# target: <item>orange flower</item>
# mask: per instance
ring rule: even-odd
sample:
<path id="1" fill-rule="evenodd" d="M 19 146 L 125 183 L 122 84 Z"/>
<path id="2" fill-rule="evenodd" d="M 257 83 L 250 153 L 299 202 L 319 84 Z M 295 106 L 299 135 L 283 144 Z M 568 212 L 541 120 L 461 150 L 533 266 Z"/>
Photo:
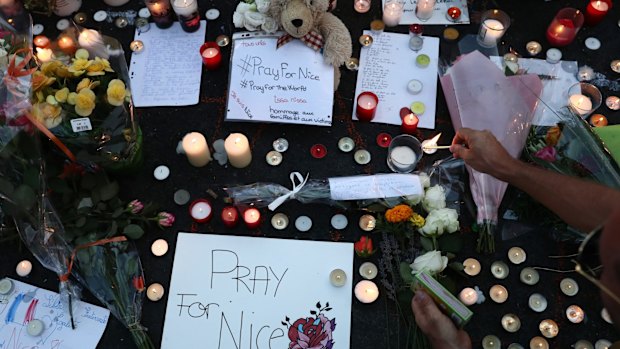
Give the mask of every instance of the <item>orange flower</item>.
<path id="1" fill-rule="evenodd" d="M 371 256 L 375 251 L 373 247 L 373 243 L 371 238 L 367 236 L 361 236 L 360 240 L 354 243 L 354 249 L 356 253 L 359 257 L 365 258 Z"/>
<path id="2" fill-rule="evenodd" d="M 561 131 L 560 127 L 556 126 L 549 128 L 545 137 L 546 143 L 549 146 L 555 146 L 558 142 L 558 141 L 561 136 Z"/>
<path id="3" fill-rule="evenodd" d="M 136 290 L 140 293 L 144 291 L 145 289 L 143 276 L 134 276 L 132 280 L 133 285 Z"/>
<path id="4" fill-rule="evenodd" d="M 404 222 L 410 219 L 413 214 L 413 211 L 410 206 L 401 204 L 389 209 L 385 213 L 385 217 L 388 222 L 393 223 L 397 223 Z"/>

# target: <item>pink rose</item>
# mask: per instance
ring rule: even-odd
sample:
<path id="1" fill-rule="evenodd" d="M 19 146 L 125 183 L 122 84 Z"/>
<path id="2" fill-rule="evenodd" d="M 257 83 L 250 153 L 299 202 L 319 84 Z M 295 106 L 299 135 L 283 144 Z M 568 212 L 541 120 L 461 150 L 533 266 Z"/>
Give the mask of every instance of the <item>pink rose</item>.
<path id="1" fill-rule="evenodd" d="M 143 210 L 144 206 L 139 200 L 132 200 L 127 206 L 127 208 L 131 213 L 136 214 L 140 213 Z"/>
<path id="2" fill-rule="evenodd" d="M 166 212 L 161 212 L 157 214 L 158 225 L 161 227 L 171 227 L 175 221 L 175 217 L 173 214 Z"/>
<path id="3" fill-rule="evenodd" d="M 546 146 L 535 153 L 534 156 L 541 159 L 549 162 L 553 162 L 556 161 L 557 153 L 556 149 L 552 146 Z"/>
<path id="4" fill-rule="evenodd" d="M 332 349 L 334 343 L 332 337 L 332 333 L 335 329 L 335 319 L 329 320 L 323 314 L 319 314 L 317 318 L 301 318 L 295 321 L 289 328 L 288 335 L 290 340 L 289 349 Z"/>

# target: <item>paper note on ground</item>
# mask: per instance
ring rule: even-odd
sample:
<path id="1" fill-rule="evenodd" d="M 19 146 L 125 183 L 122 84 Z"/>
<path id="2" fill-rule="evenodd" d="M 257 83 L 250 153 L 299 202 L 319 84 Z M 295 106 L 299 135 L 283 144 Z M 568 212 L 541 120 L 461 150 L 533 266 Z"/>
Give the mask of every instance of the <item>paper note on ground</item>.
<path id="1" fill-rule="evenodd" d="M 199 99 L 203 63 L 199 50 L 205 39 L 207 22 L 202 20 L 198 31 L 191 33 L 184 32 L 177 21 L 169 29 L 160 29 L 152 24 L 149 31 L 140 33 L 136 30 L 134 38 L 144 43 L 144 48 L 142 52 L 132 54 L 130 69 L 131 90 L 134 106 L 139 107 L 196 105 Z"/>
<path id="2" fill-rule="evenodd" d="M 238 33 L 233 36 L 233 56 L 231 62 L 228 103 L 226 119 L 236 121 L 274 122 L 326 126 L 330 126 L 332 122 L 334 68 L 326 63 L 320 51 L 313 50 L 299 40 L 293 40 L 276 49 L 277 41 L 280 34 L 261 36 L 256 33 Z"/>
<path id="3" fill-rule="evenodd" d="M 402 25 L 416 24 L 431 25 L 444 24 L 448 25 L 461 24 L 469 24 L 470 20 L 468 11 L 467 0 L 449 0 L 437 1 L 435 4 L 432 17 L 426 21 L 421 21 L 415 14 L 418 0 L 404 0 L 404 11 L 399 24 Z M 458 7 L 461 11 L 461 17 L 455 23 L 447 18 L 446 14 L 449 7 Z M 382 0 L 382 9 L 385 4 L 386 0 Z"/>
<path id="4" fill-rule="evenodd" d="M 353 118 L 357 119 L 355 115 L 357 96 L 366 90 L 378 95 L 379 101 L 373 122 L 377 122 L 398 125 L 402 124 L 399 112 L 402 107 L 409 107 L 414 102 L 419 101 L 425 104 L 425 112 L 419 116 L 419 128 L 435 129 L 435 120 L 437 89 L 439 46 L 439 39 L 434 37 L 424 37 L 423 47 L 419 52 L 415 52 L 409 48 L 409 34 L 383 33 L 375 36 L 369 31 L 364 31 L 365 34 L 372 35 L 374 40 L 372 45 L 361 49 L 359 74 L 357 80 L 353 111 Z M 409 93 L 407 89 L 408 82 L 415 78 L 423 83 L 422 91 L 416 95 Z M 425 68 L 420 68 L 415 65 L 416 57 L 420 54 L 427 54 L 430 58 L 430 64 Z"/>
<path id="5" fill-rule="evenodd" d="M 105 329 L 110 314 L 107 309 L 76 300 L 74 304 L 74 319 L 75 329 L 71 329 L 71 322 L 68 310 L 61 302 L 59 294 L 24 283 L 12 279 L 14 288 L 9 295 L 0 295 L 0 348 L 7 349 L 88 349 L 96 347 Z M 36 337 L 30 336 L 27 332 L 28 321 L 37 319 L 43 322 L 44 329 L 41 335 Z"/>
<path id="6" fill-rule="evenodd" d="M 292 348 L 291 342 L 299 345 L 295 348 L 317 347 L 320 342 L 323 348 L 348 349 L 351 326 L 351 314 L 353 243 L 322 242 L 188 233 L 179 233 L 176 248 L 162 340 L 162 349 L 196 348 L 223 349 Z M 330 282 L 329 273 L 338 267 L 347 273 L 347 283 L 342 287 L 334 287 Z"/>
<path id="7" fill-rule="evenodd" d="M 378 198 L 382 198 L 399 197 L 413 195 L 423 195 L 424 193 L 419 176 L 411 174 L 382 174 L 384 175 L 361 176 L 341 177 L 329 178 L 330 194 L 332 200 L 358 200 Z"/>

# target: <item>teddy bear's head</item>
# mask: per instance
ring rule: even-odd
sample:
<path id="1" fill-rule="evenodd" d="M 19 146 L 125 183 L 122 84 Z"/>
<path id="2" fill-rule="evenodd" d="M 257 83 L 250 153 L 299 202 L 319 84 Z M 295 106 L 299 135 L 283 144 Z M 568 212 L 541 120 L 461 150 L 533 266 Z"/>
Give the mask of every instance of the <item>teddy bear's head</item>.
<path id="1" fill-rule="evenodd" d="M 270 15 L 287 33 L 294 37 L 299 38 L 303 37 L 315 28 L 315 23 L 318 23 L 323 15 L 333 7 L 335 0 L 271 0 L 270 9 Z"/>

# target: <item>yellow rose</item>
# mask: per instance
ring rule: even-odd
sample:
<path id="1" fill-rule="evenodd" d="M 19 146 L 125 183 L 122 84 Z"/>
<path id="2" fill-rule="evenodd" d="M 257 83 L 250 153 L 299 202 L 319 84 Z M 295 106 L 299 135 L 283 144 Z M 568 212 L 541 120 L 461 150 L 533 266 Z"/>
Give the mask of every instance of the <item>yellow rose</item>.
<path id="1" fill-rule="evenodd" d="M 75 105 L 76 104 L 77 94 L 76 92 L 70 92 L 68 95 L 67 99 L 67 103 L 71 105 Z"/>
<path id="2" fill-rule="evenodd" d="M 86 70 L 92 63 L 93 62 L 86 59 L 82 59 L 76 58 L 78 59 L 74 59 L 72 64 L 69 68 L 69 72 L 72 72 L 76 76 L 82 75 Z"/>
<path id="3" fill-rule="evenodd" d="M 95 60 L 95 62 L 101 63 L 104 67 L 104 70 L 108 72 L 114 72 L 114 71 L 111 67 L 109 61 L 106 59 L 102 59 L 98 57 L 96 57 Z"/>
<path id="4" fill-rule="evenodd" d="M 57 104 L 58 106 L 58 101 L 55 99 L 54 95 L 48 95 L 45 100 L 48 104 L 56 106 Z"/>
<path id="5" fill-rule="evenodd" d="M 107 90 L 107 95 L 108 103 L 115 106 L 120 106 L 124 103 L 126 93 L 124 81 L 118 79 L 110 80 Z"/>
<path id="6" fill-rule="evenodd" d="M 85 49 L 81 48 L 77 50 L 75 54 L 75 58 L 80 59 L 82 59 L 87 60 L 89 57 L 89 52 Z"/>
<path id="7" fill-rule="evenodd" d="M 32 83 L 33 91 L 38 92 L 54 83 L 57 80 L 54 78 L 52 78 L 45 75 L 41 72 L 40 71 L 36 71 L 32 76 Z"/>
<path id="8" fill-rule="evenodd" d="M 55 96 L 56 101 L 62 103 L 66 102 L 70 91 L 69 90 L 69 89 L 65 87 L 57 91 L 56 92 L 54 98 Z"/>
<path id="9" fill-rule="evenodd" d="M 78 84 L 75 91 L 79 93 L 82 89 L 91 89 L 91 90 L 98 86 L 99 86 L 100 82 L 98 81 L 92 81 L 88 78 L 83 78 Z"/>
<path id="10" fill-rule="evenodd" d="M 62 121 L 62 109 L 59 105 L 55 106 L 45 102 L 41 103 L 37 103 L 33 105 L 32 110 L 34 116 L 37 120 L 45 125 L 49 130 L 59 125 Z"/>
<path id="11" fill-rule="evenodd" d="M 52 76 L 56 74 L 56 69 L 64 65 L 63 64 L 63 63 L 57 60 L 53 60 L 48 62 L 43 63 L 40 69 L 42 73 L 46 75 L 47 76 Z"/>
<path id="12" fill-rule="evenodd" d="M 96 105 L 95 102 L 96 97 L 93 91 L 87 88 L 84 88 L 77 94 L 75 102 L 75 110 L 78 115 L 85 117 L 91 115 Z"/>
<path id="13" fill-rule="evenodd" d="M 93 60 L 95 61 L 91 61 L 91 63 L 87 69 L 86 69 L 88 77 L 89 76 L 96 76 L 105 75 L 105 64 L 100 60 Z"/>

